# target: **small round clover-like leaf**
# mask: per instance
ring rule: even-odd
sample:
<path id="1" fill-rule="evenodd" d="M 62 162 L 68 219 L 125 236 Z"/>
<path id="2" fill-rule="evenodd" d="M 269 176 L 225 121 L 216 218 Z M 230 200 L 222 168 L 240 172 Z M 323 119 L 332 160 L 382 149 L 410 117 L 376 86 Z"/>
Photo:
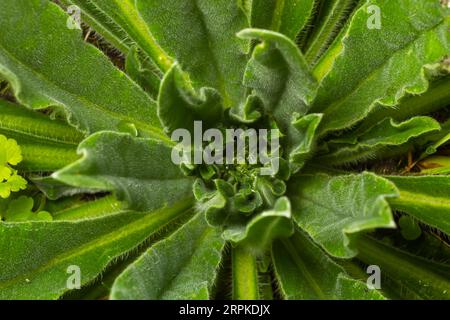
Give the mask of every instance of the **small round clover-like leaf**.
<path id="1" fill-rule="evenodd" d="M 27 185 L 27 181 L 25 179 L 18 175 L 16 170 L 11 167 L 18 164 L 23 160 L 21 150 L 16 141 L 8 138 L 0 134 L 0 197 L 5 199 L 9 197 L 12 192 L 16 192 L 25 189 Z"/>
<path id="2" fill-rule="evenodd" d="M 31 197 L 21 196 L 16 199 L 11 200 L 4 215 L 5 221 L 10 222 L 36 221 L 52 221 L 53 219 L 52 215 L 48 212 L 44 211 L 33 211 L 34 201 Z"/>
<path id="3" fill-rule="evenodd" d="M 15 166 L 22 161 L 22 157 L 21 150 L 16 141 L 12 139 L 9 139 L 3 135 L 0 135 L 0 180 L 7 180 L 11 176 L 13 172 L 9 165 Z"/>

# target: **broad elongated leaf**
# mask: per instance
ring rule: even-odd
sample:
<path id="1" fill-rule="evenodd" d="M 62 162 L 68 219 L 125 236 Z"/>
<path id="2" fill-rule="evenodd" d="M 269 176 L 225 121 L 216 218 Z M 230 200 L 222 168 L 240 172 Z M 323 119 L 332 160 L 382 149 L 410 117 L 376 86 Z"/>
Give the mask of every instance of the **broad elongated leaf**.
<path id="1" fill-rule="evenodd" d="M 278 33 L 255 29 L 248 29 L 239 33 L 239 37 L 260 40 L 264 43 L 257 45 L 247 66 L 244 79 L 244 84 L 253 89 L 263 102 L 265 111 L 270 115 L 274 117 L 287 140 L 288 149 L 289 153 L 299 144 L 305 142 L 292 124 L 298 118 L 306 114 L 317 90 L 317 83 L 311 75 L 306 62 L 301 53 L 294 43 L 286 37 Z"/>
<path id="2" fill-rule="evenodd" d="M 153 233 L 158 231 L 184 212 L 189 209 L 192 203 L 189 199 L 178 202 L 174 207 L 156 211 L 151 213 L 135 213 L 127 211 L 100 218 L 74 221 L 10 223 L 0 223 L 0 244 L 3 249 L 0 258 L 2 269 L 0 276 L 0 297 L 4 299 L 56 299 L 69 289 L 67 285 L 73 272 L 72 266 L 79 267 L 82 285 L 91 281 L 100 274 L 111 261 L 126 252 L 135 248 Z"/>
<path id="3" fill-rule="evenodd" d="M 379 266 L 383 276 L 387 276 L 396 285 L 402 296 L 411 299 L 450 299 L 450 265 L 443 263 L 423 258 L 398 249 L 389 245 L 367 237 L 363 237 L 355 241 L 355 245 L 358 249 L 359 253 L 358 258 L 365 262 L 366 264 Z"/>
<path id="4" fill-rule="evenodd" d="M 321 132 L 324 133 L 349 127 L 363 118 L 378 104 L 386 106 L 395 106 L 401 97 L 407 93 L 420 94 L 427 90 L 428 82 L 424 75 L 423 69 L 425 65 L 437 62 L 450 52 L 446 35 L 448 26 L 444 19 L 443 10 L 438 1 L 430 0 L 405 0 L 400 2 L 379 0 L 370 0 L 355 13 L 343 39 L 342 45 L 340 41 L 328 50 L 333 56 L 337 50 L 340 54 L 331 70 L 322 82 L 317 98 L 312 108 L 313 112 L 322 112 L 326 114 L 323 120 Z M 381 13 L 381 28 L 368 27 L 373 14 L 368 13 L 368 6 L 377 5 Z M 318 78 L 322 77 L 323 70 L 330 67 L 318 64 L 315 74 Z M 389 81 L 385 76 L 389 74 Z"/>
<path id="5" fill-rule="evenodd" d="M 27 109 L 19 105 L 0 100 L 0 133 L 17 141 L 21 148 L 23 159 L 19 166 L 20 170 L 31 171 L 50 171 L 57 170 L 77 160 L 76 148 L 78 143 L 82 140 L 83 135 L 69 125 L 58 120 L 52 120 L 41 114 Z"/>
<path id="6" fill-rule="evenodd" d="M 376 290 L 369 291 L 366 284 L 360 281 L 355 280 L 348 276 L 343 268 L 337 264 L 319 247 L 301 231 L 297 231 L 290 239 L 276 241 L 273 246 L 272 253 L 276 273 L 284 297 L 291 300 L 306 299 L 310 300 L 325 299 L 380 300 L 385 298 Z"/>
<path id="7" fill-rule="evenodd" d="M 171 162 L 171 148 L 161 142 L 150 139 L 135 138 L 127 134 L 108 132 L 101 132 L 91 136 L 80 144 L 79 152 L 83 154 L 83 158 L 71 165 L 55 173 L 53 177 L 58 180 L 75 187 L 87 188 L 115 192 L 120 200 L 126 200 L 133 210 L 144 211 L 152 210 L 173 202 L 192 193 L 192 179 L 186 177 L 176 165 Z"/>
<path id="8" fill-rule="evenodd" d="M 445 106 L 450 105 L 450 75 L 443 78 L 430 83 L 430 87 L 426 92 L 419 96 L 413 95 L 403 98 L 398 106 L 394 108 L 388 107 L 379 107 L 369 114 L 367 118 L 359 124 L 354 132 L 364 132 L 375 124 L 387 118 L 392 118 L 398 121 L 403 121 L 415 116 L 430 114 L 437 111 Z"/>
<path id="9" fill-rule="evenodd" d="M 349 235 L 377 228 L 394 228 L 395 224 L 387 199 L 397 196 L 398 192 L 392 182 L 370 173 L 366 172 L 358 175 L 330 176 L 321 174 L 315 175 L 300 175 L 289 187 L 289 193 L 291 197 L 294 218 L 298 225 L 303 229 L 330 254 L 337 257 L 349 258 L 355 256 L 357 252 L 351 247 Z"/>
<path id="10" fill-rule="evenodd" d="M 314 7 L 314 0 L 278 0 L 274 1 L 260 0 L 252 0 L 251 17 L 251 26 L 255 28 L 268 29 L 279 32 L 294 40 L 302 28 L 305 26 L 309 19 Z"/>
<path id="11" fill-rule="evenodd" d="M 381 157 L 384 151 L 387 147 L 391 153 L 393 148 L 402 145 L 420 136 L 430 133 L 439 131 L 441 127 L 437 121 L 429 117 L 415 117 L 411 119 L 400 123 L 398 123 L 392 119 L 386 119 L 375 125 L 366 131 L 358 135 L 351 133 L 338 139 L 330 141 L 334 148 L 330 152 L 322 157 L 319 157 L 320 161 L 329 165 L 339 165 L 347 163 L 353 163 L 367 159 Z"/>
<path id="12" fill-rule="evenodd" d="M 336 37 L 345 24 L 345 21 L 352 12 L 359 0 L 329 0 L 325 1 L 320 1 L 320 5 L 317 10 L 319 11 L 312 32 L 305 41 L 304 49 L 305 57 L 309 63 L 314 64 L 331 44 L 334 40 L 339 41 L 340 37 Z"/>
<path id="13" fill-rule="evenodd" d="M 162 48 L 179 62 L 183 70 L 189 73 L 195 88 L 206 87 L 216 88 L 222 95 L 225 106 L 230 107 L 238 104 L 240 100 L 244 98 L 244 90 L 241 85 L 246 61 L 246 54 L 248 50 L 248 43 L 241 41 L 235 35 L 239 31 L 249 26 L 243 10 L 238 4 L 238 1 L 220 0 L 212 2 L 208 0 L 188 0 L 184 1 L 174 0 L 137 0 L 136 2 L 139 12 L 147 24 L 150 31 Z"/>
<path id="14" fill-rule="evenodd" d="M 419 220 L 429 225 L 438 228 L 450 235 L 450 176 L 390 176 L 386 177 L 393 182 L 400 191 L 400 197 L 389 199 L 389 202 L 395 209 L 409 213 Z"/>
<path id="15" fill-rule="evenodd" d="M 70 121 L 82 130 L 89 133 L 106 129 L 117 130 L 122 122 L 135 124 L 142 133 L 164 139 L 159 128 L 155 103 L 133 82 L 120 71 L 97 49 L 83 42 L 80 31 L 67 29 L 68 16 L 55 4 L 45 0 L 7 0 L 0 3 L 1 16 L 0 23 L 0 71 L 10 82 L 19 101 L 26 106 L 38 109 L 50 106 L 62 106 L 68 112 Z"/>
<path id="16" fill-rule="evenodd" d="M 136 43 L 152 60 L 157 65 L 165 72 L 172 66 L 172 59 L 159 47 L 136 8 L 134 0 L 66 0 L 66 2 L 73 3 L 80 7 L 89 18 L 89 22 L 94 22 L 94 27 L 100 27 L 99 32 L 105 35 L 106 39 L 111 40 L 113 44 L 121 48 L 125 46 L 126 54 L 132 49 L 133 43 Z"/>
<path id="17" fill-rule="evenodd" d="M 156 244 L 145 253 L 133 264 L 128 267 L 115 281 L 112 291 L 112 299 L 136 299 L 140 300 L 157 299 L 168 299 L 172 300 L 183 299 L 208 299 L 210 290 L 216 277 L 216 270 L 220 262 L 224 241 L 220 236 L 220 232 L 207 224 L 202 213 L 201 213 L 168 238 Z"/>

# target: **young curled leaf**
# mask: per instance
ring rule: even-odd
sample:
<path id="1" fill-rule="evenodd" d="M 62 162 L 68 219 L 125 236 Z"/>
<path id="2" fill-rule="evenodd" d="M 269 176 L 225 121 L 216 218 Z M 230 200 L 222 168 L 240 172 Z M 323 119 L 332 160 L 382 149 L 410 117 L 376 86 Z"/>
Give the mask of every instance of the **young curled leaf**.
<path id="1" fill-rule="evenodd" d="M 309 68 L 301 52 L 293 42 L 282 34 L 270 31 L 257 29 L 247 29 L 240 32 L 237 36 L 247 39 L 255 39 L 263 42 L 255 47 L 252 57 L 248 63 L 244 78 L 244 84 L 253 90 L 255 94 L 262 100 L 265 114 L 274 119 L 281 131 L 285 136 L 287 151 L 289 154 L 302 142 L 303 138 L 297 131 L 292 124 L 296 117 L 304 116 L 308 111 L 310 104 L 316 95 L 317 83 L 310 73 Z"/>
<path id="2" fill-rule="evenodd" d="M 287 197 L 282 197 L 277 200 L 272 210 L 268 210 L 256 215 L 256 216 L 245 225 L 237 226 L 226 229 L 223 234 L 223 237 L 236 245 L 242 245 L 254 252 L 262 252 L 270 246 L 273 240 L 291 236 L 294 231 L 294 227 L 291 215 L 291 208 L 289 200 Z"/>
<path id="3" fill-rule="evenodd" d="M 205 87 L 200 89 L 198 93 L 192 86 L 187 74 L 183 72 L 178 64 L 174 64 L 164 77 L 161 86 L 158 99 L 158 115 L 163 125 L 166 132 L 171 133 L 175 130 L 184 128 L 190 130 L 193 134 L 194 121 L 202 121 L 207 126 L 217 124 L 222 117 L 224 106 L 223 108 L 222 99 L 220 93 L 214 89 Z"/>

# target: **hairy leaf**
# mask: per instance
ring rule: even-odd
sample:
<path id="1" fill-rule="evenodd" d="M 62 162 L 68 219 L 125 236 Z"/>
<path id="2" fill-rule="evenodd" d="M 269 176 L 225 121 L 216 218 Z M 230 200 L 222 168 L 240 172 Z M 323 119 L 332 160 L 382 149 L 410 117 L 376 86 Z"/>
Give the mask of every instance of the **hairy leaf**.
<path id="1" fill-rule="evenodd" d="M 394 209 L 406 212 L 412 215 L 420 221 L 437 228 L 450 235 L 450 176 L 388 176 L 387 178 L 393 182 L 400 191 L 400 197 L 389 199 L 389 202 Z"/>
<path id="2" fill-rule="evenodd" d="M 293 224 L 291 218 L 291 208 L 288 198 L 283 197 L 278 199 L 274 206 L 273 210 L 264 211 L 253 218 L 246 226 L 242 226 L 225 230 L 223 235 L 226 240 L 229 240 L 238 245 L 243 245 L 250 250 L 257 252 L 262 252 L 269 247 L 274 239 L 288 237 L 293 233 Z"/>
<path id="3" fill-rule="evenodd" d="M 79 142 L 83 139 L 83 135 L 72 127 L 65 123 L 59 120 L 52 120 L 48 117 L 40 113 L 25 108 L 25 107 L 0 100 L 0 134 L 3 134 L 17 141 L 22 151 L 23 160 L 18 166 L 21 170 L 28 171 L 51 171 L 59 169 L 69 164 L 78 159 L 76 152 L 76 148 Z"/>
<path id="4" fill-rule="evenodd" d="M 330 71 L 322 81 L 317 98 L 311 111 L 326 113 L 321 126 L 321 134 L 349 127 L 365 117 L 378 104 L 386 106 L 395 106 L 406 93 L 420 94 L 426 91 L 428 87 L 428 82 L 424 75 L 423 69 L 425 65 L 437 62 L 450 52 L 446 35 L 448 26 L 445 22 L 442 8 L 438 2 L 433 0 L 405 0 L 400 2 L 394 1 L 370 0 L 356 12 L 346 32 L 342 43 L 335 44 L 342 49 L 332 47 L 328 50 L 333 54 L 337 50 L 341 52 Z M 370 5 L 377 5 L 381 13 L 381 28 L 368 28 L 369 18 L 373 15 L 367 11 Z M 319 65 L 316 69 L 324 68 Z M 321 72 L 316 70 L 316 75 Z"/>
<path id="5" fill-rule="evenodd" d="M 193 133 L 194 121 L 202 121 L 205 126 L 215 124 L 221 119 L 223 111 L 222 99 L 219 93 L 213 88 L 201 88 L 198 93 L 191 86 L 189 80 L 176 63 L 166 74 L 162 82 L 158 99 L 158 115 L 166 131 L 170 133 L 176 129 L 185 128 L 189 130 Z"/>
<path id="6" fill-rule="evenodd" d="M 277 0 L 273 1 L 261 0 L 252 0 L 251 17 L 251 26 L 255 28 L 267 29 L 279 32 L 294 40 L 300 31 L 307 23 L 314 7 L 314 0 Z"/>
<path id="7" fill-rule="evenodd" d="M 423 258 L 395 248 L 389 245 L 367 237 L 363 237 L 355 242 L 359 252 L 358 258 L 362 260 L 367 264 L 379 266 L 383 274 L 387 276 L 389 280 L 395 283 L 401 296 L 411 299 L 450 299 L 450 266 L 447 264 Z"/>
<path id="8" fill-rule="evenodd" d="M 357 252 L 351 247 L 349 235 L 377 228 L 394 228 L 395 224 L 387 199 L 397 196 L 398 192 L 393 183 L 371 173 L 366 172 L 358 175 L 330 176 L 321 174 L 313 175 L 301 175 L 289 186 L 289 192 L 292 203 L 294 219 L 302 229 L 308 232 L 308 234 L 330 254 L 337 257 L 348 258 L 355 256 Z"/>
<path id="9" fill-rule="evenodd" d="M 130 50 L 126 58 L 125 63 L 125 69 L 127 74 L 147 92 L 150 94 L 152 98 L 156 99 L 158 94 L 160 83 L 160 79 L 159 75 L 155 74 L 154 67 L 143 58 L 142 58 L 140 53 L 137 47 L 133 46 Z"/>
<path id="10" fill-rule="evenodd" d="M 131 209 L 141 211 L 149 211 L 174 202 L 181 197 L 191 195 L 193 180 L 185 176 L 178 167 L 171 162 L 171 148 L 161 142 L 151 139 L 135 138 L 127 134 L 108 132 L 101 132 L 91 136 L 80 144 L 79 151 L 84 157 L 71 165 L 55 173 L 53 177 L 58 180 L 75 187 L 95 189 L 102 191 L 115 191 L 119 200 L 126 200 L 129 204 Z"/>
<path id="11" fill-rule="evenodd" d="M 66 25 L 68 17 L 57 5 L 45 0 L 9 0 L 0 2 L 0 11 L 4 18 L 0 19 L 0 71 L 10 82 L 19 101 L 26 106 L 38 109 L 53 106 L 64 107 L 68 113 L 70 121 L 82 130 L 89 133 L 106 129 L 117 130 L 119 125 L 123 122 L 133 123 L 139 128 L 142 134 L 154 136 L 163 139 L 156 113 L 156 105 L 140 88 L 120 71 L 97 49 L 83 42 L 79 30 L 69 30 Z"/>
<path id="12" fill-rule="evenodd" d="M 368 291 L 366 284 L 360 281 L 355 280 L 348 276 L 343 268 L 337 264 L 303 232 L 298 231 L 290 239 L 282 240 L 275 242 L 272 249 L 272 253 L 276 275 L 280 282 L 280 285 L 283 296 L 291 300 L 343 299 L 350 300 L 380 300 L 385 298 L 377 291 Z"/>
<path id="13" fill-rule="evenodd" d="M 164 227 L 175 218 L 187 210 L 192 204 L 190 200 L 181 200 L 174 207 L 164 209 L 149 213 L 136 213 L 127 211 L 99 218 L 75 221 L 32 222 L 20 223 L 0 223 L 0 245 L 3 249 L 0 258 L 0 264 L 2 268 L 0 275 L 0 298 L 5 299 L 56 299 L 68 290 L 67 281 L 73 273 L 71 266 L 79 267 L 82 285 L 87 284 L 100 274 L 110 262 L 126 252 L 135 248 L 153 233 Z"/>
<path id="14" fill-rule="evenodd" d="M 356 135 L 352 133 L 331 141 L 330 143 L 334 148 L 317 160 L 328 165 L 340 165 L 348 163 L 354 163 L 367 159 L 381 157 L 384 151 L 387 147 L 392 152 L 393 147 L 400 146 L 420 136 L 439 131 L 441 127 L 437 121 L 429 117 L 415 117 L 411 119 L 400 123 L 388 118 L 375 125 L 366 131 Z"/>
<path id="15" fill-rule="evenodd" d="M 221 252 L 224 246 L 224 242 L 220 236 L 220 232 L 209 226 L 204 219 L 203 213 L 198 215 L 168 238 L 156 244 L 145 253 L 134 263 L 127 268 L 115 281 L 112 291 L 112 299 L 135 299 L 139 300 L 158 299 L 168 299 L 172 300 L 185 299 L 208 299 L 210 290 L 214 282 L 221 257 Z"/>
<path id="16" fill-rule="evenodd" d="M 380 106 L 372 111 L 365 120 L 363 120 L 360 125 L 358 125 L 355 131 L 358 132 L 362 132 L 386 118 L 392 118 L 398 121 L 403 121 L 415 116 L 430 114 L 437 111 L 450 104 L 450 75 L 443 78 L 432 82 L 426 92 L 418 96 L 416 95 L 411 95 L 406 97 L 401 100 L 399 105 L 394 108 Z"/>
<path id="17" fill-rule="evenodd" d="M 254 253 L 244 245 L 238 245 L 232 249 L 232 295 L 234 300 L 256 300 L 260 298 L 258 272 L 257 262 Z"/>
<path id="18" fill-rule="evenodd" d="M 243 38 L 255 39 L 263 41 L 255 49 L 246 69 L 244 80 L 245 85 L 253 89 L 257 95 L 262 99 L 266 113 L 274 118 L 287 140 L 288 152 L 292 152 L 298 145 L 304 142 L 302 136 L 298 134 L 297 129 L 291 124 L 299 117 L 304 115 L 308 112 L 309 106 L 315 95 L 317 84 L 309 71 L 307 64 L 299 50 L 293 42 L 281 34 L 264 30 L 248 29 L 240 32 L 239 36 Z"/>
<path id="19" fill-rule="evenodd" d="M 195 88 L 208 87 L 214 88 L 220 92 L 223 98 L 225 106 L 230 107 L 238 104 L 240 100 L 244 98 L 244 91 L 241 85 L 246 59 L 248 44 L 236 38 L 235 33 L 249 26 L 242 8 L 238 6 L 238 1 L 218 0 L 212 2 L 208 0 L 168 0 L 164 1 L 156 0 L 137 0 L 136 4 L 140 14 L 147 24 L 150 31 L 162 48 L 179 62 L 181 66 L 190 76 Z"/>
<path id="20" fill-rule="evenodd" d="M 128 43 L 129 50 L 133 49 L 131 44 L 136 43 L 163 71 L 167 71 L 172 65 L 172 61 L 156 42 L 153 36 L 137 10 L 134 0 L 67 0 L 81 8 L 89 17 L 90 22 L 94 22 L 94 27 L 99 26 L 99 33 L 104 34 L 107 39 L 113 39 L 112 43 L 116 45 L 119 41 L 119 48 Z"/>
<path id="21" fill-rule="evenodd" d="M 319 13 L 311 33 L 305 42 L 304 48 L 305 56 L 308 62 L 314 65 L 328 47 L 332 44 L 333 40 L 338 41 L 341 37 L 336 37 L 345 24 L 348 17 L 352 12 L 354 8 L 360 0 L 328 0 L 326 1 L 320 1 L 320 5 L 318 9 Z"/>

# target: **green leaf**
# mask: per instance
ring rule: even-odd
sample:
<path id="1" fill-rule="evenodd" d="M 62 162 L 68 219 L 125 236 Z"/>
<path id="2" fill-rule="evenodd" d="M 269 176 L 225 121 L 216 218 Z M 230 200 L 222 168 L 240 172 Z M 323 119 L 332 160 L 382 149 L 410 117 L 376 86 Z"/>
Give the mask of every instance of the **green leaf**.
<path id="1" fill-rule="evenodd" d="M 160 85 L 160 77 L 155 73 L 154 68 L 156 68 L 144 60 L 143 59 L 137 47 L 133 46 L 130 50 L 126 58 L 125 63 L 125 69 L 127 74 L 147 92 L 151 95 L 152 98 L 156 99 L 157 97 Z"/>
<path id="2" fill-rule="evenodd" d="M 109 263 L 128 251 L 134 249 L 152 234 L 160 230 L 191 207 L 193 202 L 185 199 L 179 201 L 174 207 L 163 209 L 149 213 L 136 213 L 127 211 L 95 219 L 88 219 L 76 221 L 33 222 L 19 223 L 0 223 L 0 245 L 3 249 L 0 258 L 0 264 L 2 268 L 0 275 L 0 298 L 5 299 L 56 299 L 68 290 L 67 281 L 72 274 L 67 271 L 70 266 L 79 266 L 81 274 L 81 284 L 86 285 L 101 273 Z"/>
<path id="3" fill-rule="evenodd" d="M 88 17 L 88 22 L 93 23 L 94 29 L 96 29 L 116 46 L 121 49 L 125 49 L 124 53 L 129 54 L 135 42 L 165 73 L 171 66 L 173 61 L 159 46 L 150 32 L 146 24 L 141 17 L 136 7 L 134 0 L 68 0 L 68 2 L 75 4 L 81 8 Z"/>
<path id="4" fill-rule="evenodd" d="M 126 203 L 118 201 L 114 196 L 110 195 L 91 201 L 81 201 L 76 198 L 72 199 L 70 198 L 66 198 L 57 202 L 47 202 L 46 208 L 51 210 L 54 220 L 63 221 L 73 221 L 87 219 L 91 219 L 120 213 L 126 210 Z"/>
<path id="5" fill-rule="evenodd" d="M 299 137 L 300 142 L 292 152 L 290 156 L 292 162 L 296 163 L 297 169 L 301 169 L 306 162 L 311 157 L 314 150 L 316 146 L 317 134 L 317 130 L 323 117 L 323 114 L 309 114 L 299 118 L 293 122 L 293 125 L 297 131 Z"/>
<path id="6" fill-rule="evenodd" d="M 231 241 L 235 244 L 244 246 L 253 252 L 262 252 L 269 247 L 274 239 L 288 237 L 294 232 L 291 216 L 291 207 L 288 198 L 282 197 L 277 200 L 272 210 L 265 211 L 257 215 L 244 226 L 226 229 L 223 234 L 225 239 Z"/>
<path id="7" fill-rule="evenodd" d="M 10 196 L 11 192 L 16 192 L 25 189 L 27 185 L 27 181 L 17 174 L 17 171 L 11 167 L 18 164 L 23 160 L 21 150 L 16 141 L 8 138 L 0 134 L 0 197 L 5 199 Z"/>
<path id="8" fill-rule="evenodd" d="M 222 99 L 220 95 L 215 89 L 203 87 L 198 92 L 192 87 L 186 74 L 180 69 L 179 65 L 175 64 L 165 75 L 161 85 L 158 100 L 158 115 L 163 125 L 166 132 L 170 133 L 177 129 L 185 128 L 194 133 L 194 121 L 202 121 L 203 126 L 213 125 L 217 123 L 222 117 L 223 112 Z"/>
<path id="9" fill-rule="evenodd" d="M 212 2 L 208 0 L 188 0 L 184 1 L 174 0 L 137 0 L 136 4 L 139 12 L 158 43 L 169 55 L 175 58 L 190 76 L 195 88 L 208 87 L 214 88 L 221 93 L 226 107 L 237 105 L 244 97 L 244 89 L 241 85 L 246 61 L 246 54 L 249 47 L 248 43 L 236 38 L 236 33 L 248 26 L 247 18 L 237 1 L 219 0 Z"/>
<path id="10" fill-rule="evenodd" d="M 258 300 L 260 296 L 257 262 L 256 257 L 246 246 L 240 245 L 232 249 L 232 296 L 234 300 Z"/>
<path id="11" fill-rule="evenodd" d="M 412 218 L 408 216 L 404 215 L 399 219 L 398 224 L 402 235 L 406 240 L 410 240 L 410 241 L 418 239 L 421 235 L 422 231 L 418 223 Z"/>
<path id="12" fill-rule="evenodd" d="M 315 103 L 311 111 L 325 114 L 321 127 L 321 133 L 347 128 L 362 119 L 378 105 L 391 106 L 397 105 L 400 98 L 407 93 L 420 94 L 426 91 L 428 87 L 428 82 L 424 75 L 424 65 L 437 62 L 450 52 L 446 35 L 448 26 L 445 22 L 442 8 L 438 1 L 432 0 L 403 0 L 400 5 L 397 1 L 370 0 L 356 12 L 344 36 L 342 44 L 338 43 L 329 49 L 330 54 L 334 55 L 336 50 L 340 52 L 331 70 L 322 81 Z M 372 14 L 368 13 L 369 5 L 376 5 L 380 8 L 382 25 L 381 29 L 368 29 L 367 24 Z M 315 75 L 318 76 L 322 71 L 316 70 Z M 316 69 L 325 68 L 319 65 Z M 389 81 L 385 78 L 389 74 Z"/>
<path id="13" fill-rule="evenodd" d="M 34 203 L 33 199 L 25 196 L 21 196 L 16 199 L 10 201 L 6 210 L 6 211 L 3 215 L 4 221 L 9 222 L 7 223 L 14 222 L 37 221 L 50 221 L 53 219 L 51 213 L 44 211 L 40 211 L 33 212 Z"/>
<path id="14" fill-rule="evenodd" d="M 446 156 L 430 156 L 432 157 L 428 157 L 419 163 L 418 165 L 421 169 L 420 173 L 426 175 L 441 174 L 450 174 L 450 157 Z"/>
<path id="15" fill-rule="evenodd" d="M 336 37 L 345 24 L 348 18 L 359 1 L 360 0 L 328 0 L 326 1 L 320 1 L 320 5 L 318 9 L 318 16 L 315 21 L 313 30 L 307 39 L 304 47 L 305 57 L 308 62 L 313 65 L 315 64 L 330 45 L 332 44 L 333 40 L 338 41 L 341 37 Z"/>
<path id="16" fill-rule="evenodd" d="M 0 40 L 0 71 L 10 82 L 19 101 L 26 106 L 37 109 L 53 106 L 64 107 L 71 122 L 84 131 L 90 133 L 106 129 L 116 130 L 121 122 L 135 123 L 142 134 L 154 136 L 160 139 L 165 139 L 160 130 L 154 102 L 133 82 L 120 71 L 96 48 L 83 42 L 79 30 L 69 30 L 66 25 L 68 17 L 57 5 L 45 0 L 19 0 L 17 1 L 1 1 L 0 6 L 1 15 L 0 24 L 1 33 Z"/>
<path id="17" fill-rule="evenodd" d="M 328 165 L 340 165 L 348 163 L 354 163 L 368 159 L 379 158 L 383 156 L 383 152 L 387 149 L 390 151 L 397 146 L 403 145 L 418 137 L 434 132 L 439 131 L 441 127 L 437 121 L 429 117 L 416 117 L 399 123 L 389 118 L 384 120 L 370 128 L 364 132 L 358 134 L 350 133 L 339 138 L 329 142 L 334 148 L 327 154 L 317 160 Z"/>
<path id="18" fill-rule="evenodd" d="M 394 209 L 406 212 L 428 225 L 435 227 L 450 235 L 450 176 L 388 176 L 387 178 L 393 182 L 400 191 L 400 197 L 389 199 L 389 202 Z"/>
<path id="19" fill-rule="evenodd" d="M 292 124 L 299 116 L 303 116 L 308 112 L 309 106 L 315 96 L 317 84 L 309 71 L 307 64 L 299 50 L 293 42 L 281 34 L 269 31 L 256 29 L 247 29 L 238 33 L 239 37 L 247 39 L 256 39 L 263 42 L 254 48 L 253 55 L 247 66 L 244 79 L 245 85 L 253 89 L 258 97 L 262 99 L 266 113 L 275 119 L 282 132 L 286 137 L 289 153 L 304 141 Z"/>
<path id="20" fill-rule="evenodd" d="M 343 268 L 336 263 L 319 247 L 301 231 L 297 231 L 290 239 L 276 241 L 273 246 L 272 253 L 276 275 L 280 285 L 281 291 L 284 297 L 290 300 L 319 300 L 329 299 L 362 300 L 380 300 L 384 299 L 383 295 L 375 290 L 369 290 L 366 284 L 360 281 L 355 280 L 348 276 Z"/>
<path id="21" fill-rule="evenodd" d="M 2 167 L 9 165 L 15 166 L 20 163 L 23 159 L 21 152 L 21 150 L 16 141 L 12 139 L 8 139 L 8 138 L 0 134 L 0 163 Z M 1 181 L 8 178 L 11 172 L 7 172 L 2 168 L 0 176 Z"/>
<path id="22" fill-rule="evenodd" d="M 300 31 L 305 26 L 309 19 L 314 7 L 314 0 L 278 0 L 274 1 L 260 0 L 252 0 L 251 19 L 251 26 L 255 28 L 268 29 L 279 32 L 294 40 Z"/>
<path id="23" fill-rule="evenodd" d="M 431 114 L 450 104 L 450 75 L 443 78 L 432 82 L 426 92 L 418 96 L 416 95 L 411 95 L 406 97 L 401 100 L 399 105 L 394 108 L 380 106 L 372 111 L 365 120 L 364 119 L 355 131 L 358 132 L 362 132 L 386 118 L 392 118 L 398 121 L 403 121 L 415 116 Z"/>
<path id="24" fill-rule="evenodd" d="M 79 142 L 83 139 L 83 135 L 72 127 L 60 120 L 52 120 L 48 117 L 38 112 L 33 111 L 19 105 L 13 104 L 6 101 L 0 100 L 0 134 L 3 134 L 17 141 L 22 151 L 23 160 L 18 167 L 22 171 L 53 171 L 61 168 L 77 160 L 76 148 Z"/>
<path id="25" fill-rule="evenodd" d="M 367 264 L 379 266 L 383 276 L 387 276 L 389 280 L 395 283 L 398 289 L 400 295 L 409 299 L 450 299 L 450 266 L 447 264 L 419 257 L 393 247 L 385 243 L 366 237 L 362 237 L 355 242 L 359 252 L 358 258 Z"/>
<path id="26" fill-rule="evenodd" d="M 83 158 L 71 165 L 55 173 L 53 177 L 58 180 L 74 187 L 95 189 L 101 191 L 114 191 L 119 200 L 124 200 L 128 202 L 132 210 L 149 211 L 171 203 L 182 197 L 192 194 L 192 188 L 193 180 L 185 176 L 177 166 L 171 162 L 171 148 L 161 142 L 151 139 L 135 138 L 127 134 L 108 132 L 100 132 L 91 136 L 80 144 L 78 153 L 83 154 Z"/>
<path id="27" fill-rule="evenodd" d="M 30 179 L 33 183 L 48 199 L 52 200 L 56 200 L 65 197 L 73 196 L 79 194 L 89 194 L 96 193 L 97 190 L 85 188 L 76 188 L 61 182 L 57 180 L 50 176 L 32 176 Z"/>
<path id="28" fill-rule="evenodd" d="M 322 174 L 310 175 L 299 175 L 289 187 L 290 198 L 292 203 L 294 219 L 302 229 L 308 232 L 312 239 L 319 244 L 330 254 L 337 257 L 346 258 L 354 257 L 357 253 L 351 246 L 350 235 L 378 228 L 395 228 L 395 223 L 387 199 L 398 196 L 398 192 L 393 184 L 387 180 L 367 172 L 358 175 L 330 176 Z"/>
<path id="29" fill-rule="evenodd" d="M 179 300 L 208 299 L 210 291 L 216 276 L 216 272 L 221 259 L 221 252 L 224 246 L 224 242 L 220 236 L 220 232 L 207 224 L 202 213 L 198 215 L 169 237 L 153 246 L 123 272 L 116 280 L 113 286 L 111 296 L 114 299 L 153 300 L 160 299 Z"/>
<path id="30" fill-rule="evenodd" d="M 25 179 L 18 175 L 16 171 L 13 171 L 11 175 L 5 180 L 0 182 L 0 198 L 4 198 L 4 199 L 8 198 L 11 194 L 11 192 L 17 192 L 21 190 L 25 190 L 27 186 L 27 182 Z"/>

